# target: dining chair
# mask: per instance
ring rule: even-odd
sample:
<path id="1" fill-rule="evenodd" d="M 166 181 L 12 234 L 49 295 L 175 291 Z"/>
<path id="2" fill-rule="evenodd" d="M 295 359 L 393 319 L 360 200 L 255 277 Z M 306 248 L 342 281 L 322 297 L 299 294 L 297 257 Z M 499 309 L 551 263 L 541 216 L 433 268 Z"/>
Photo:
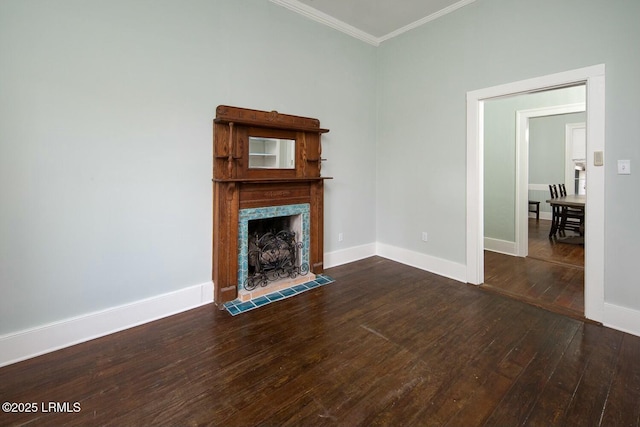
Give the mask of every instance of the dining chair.
<path id="1" fill-rule="evenodd" d="M 552 238 L 554 234 L 554 230 L 558 232 L 561 218 L 560 206 L 556 205 L 551 205 L 552 217 L 552 224 L 550 233 L 548 238 Z M 556 184 L 549 184 L 550 199 L 558 199 L 558 190 Z"/>
<path id="2" fill-rule="evenodd" d="M 528 212 L 535 213 L 536 217 L 536 221 L 539 221 L 540 207 L 540 203 L 539 201 L 535 201 L 529 200 L 528 203 L 529 207 L 528 208 Z"/>
<path id="3" fill-rule="evenodd" d="M 567 230 L 571 230 L 577 232 L 582 236 L 584 231 L 584 208 L 565 206 L 559 211 L 560 214 L 558 230 L 563 233 Z M 567 194 L 565 184 L 563 183 L 558 184 L 559 192 L 559 197 L 565 197 Z"/>

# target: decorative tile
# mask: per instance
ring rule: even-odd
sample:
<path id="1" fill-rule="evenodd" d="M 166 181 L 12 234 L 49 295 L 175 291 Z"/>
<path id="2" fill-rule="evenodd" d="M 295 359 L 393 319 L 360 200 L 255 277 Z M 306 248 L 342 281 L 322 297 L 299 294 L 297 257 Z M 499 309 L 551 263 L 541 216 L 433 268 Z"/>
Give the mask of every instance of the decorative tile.
<path id="1" fill-rule="evenodd" d="M 309 229 L 310 225 L 310 203 L 301 204 L 242 209 L 239 212 L 238 247 L 238 290 L 243 289 L 244 283 L 248 275 L 248 228 L 250 220 L 278 217 L 301 215 L 301 231 L 302 235 L 300 239 L 303 244 L 301 251 L 300 264 L 309 264 L 310 233 Z"/>
<path id="2" fill-rule="evenodd" d="M 234 316 L 240 313 L 241 312 L 239 308 L 233 305 L 225 305 L 226 310 L 232 315 Z"/>
<path id="3" fill-rule="evenodd" d="M 269 304 L 276 301 L 290 297 L 314 288 L 334 282 L 334 281 L 331 277 L 324 275 L 318 275 L 315 280 L 302 284 L 296 285 L 292 287 L 283 289 L 269 294 L 258 297 L 249 301 L 243 302 L 238 299 L 224 304 L 224 308 L 233 316 Z"/>
<path id="4" fill-rule="evenodd" d="M 322 285 L 334 280 L 330 278 L 330 277 L 322 275 L 318 275 L 315 280 L 318 284 Z"/>
<path id="5" fill-rule="evenodd" d="M 293 286 L 293 289 L 297 292 L 303 292 L 309 289 L 309 287 L 308 287 L 303 284 L 299 285 Z"/>
<path id="6" fill-rule="evenodd" d="M 288 297 L 296 294 L 296 292 L 291 288 L 287 288 L 279 291 L 280 293 L 286 297 Z"/>
<path id="7" fill-rule="evenodd" d="M 246 302 L 243 302 L 235 306 L 241 311 L 246 311 L 257 307 L 250 301 Z"/>
<path id="8" fill-rule="evenodd" d="M 256 306 L 259 306 L 270 303 L 271 302 L 266 296 L 262 296 L 255 299 L 251 300 Z"/>
<path id="9" fill-rule="evenodd" d="M 284 298 L 284 294 L 283 296 L 280 292 L 274 292 L 274 293 L 266 295 L 266 296 L 271 302 L 276 301 L 280 299 Z"/>

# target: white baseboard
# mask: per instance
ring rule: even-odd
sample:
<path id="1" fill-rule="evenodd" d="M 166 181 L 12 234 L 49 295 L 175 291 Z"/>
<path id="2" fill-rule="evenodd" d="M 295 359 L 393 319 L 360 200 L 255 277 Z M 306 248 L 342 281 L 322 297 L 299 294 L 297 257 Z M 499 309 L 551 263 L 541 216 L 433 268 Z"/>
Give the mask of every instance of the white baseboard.
<path id="1" fill-rule="evenodd" d="M 466 282 L 466 266 L 462 264 L 457 263 L 401 248 L 400 248 L 378 242 L 327 253 L 324 254 L 324 264 L 325 268 L 330 268 L 356 261 L 373 256 L 379 256 L 446 277 L 462 282 Z"/>
<path id="2" fill-rule="evenodd" d="M 324 268 L 329 268 L 353 262 L 376 255 L 376 243 L 372 243 L 327 253 L 324 254 Z"/>
<path id="3" fill-rule="evenodd" d="M 466 265 L 420 253 L 380 243 L 376 243 L 376 255 L 414 267 L 436 274 L 456 280 L 460 282 L 466 283 L 467 270 Z"/>
<path id="4" fill-rule="evenodd" d="M 91 313 L 6 335 L 0 337 L 0 367 L 4 366 L 100 337 L 198 307 L 213 302 L 213 282 L 208 282 L 149 298 Z"/>
<path id="5" fill-rule="evenodd" d="M 541 211 L 539 214 L 539 219 L 544 220 L 550 220 L 552 219 L 552 215 L 551 212 Z M 535 213 L 529 213 L 529 218 L 535 218 Z"/>
<path id="6" fill-rule="evenodd" d="M 515 256 L 517 256 L 516 247 L 515 242 L 513 242 L 485 237 L 484 240 L 484 249 L 494 252 Z"/>
<path id="7" fill-rule="evenodd" d="M 604 314 L 603 325 L 624 332 L 637 336 L 640 336 L 640 311 L 604 302 Z"/>
<path id="8" fill-rule="evenodd" d="M 6 335 L 0 337 L 0 367 L 4 366 L 133 327 L 208 304 L 213 302 L 213 282 L 209 282 L 172 292 L 53 323 Z M 325 268 L 334 267 L 376 255 L 465 283 L 466 279 L 466 265 L 381 243 L 373 243 L 324 254 Z M 640 311 L 605 303 L 603 324 L 608 327 L 638 336 L 640 336 Z"/>

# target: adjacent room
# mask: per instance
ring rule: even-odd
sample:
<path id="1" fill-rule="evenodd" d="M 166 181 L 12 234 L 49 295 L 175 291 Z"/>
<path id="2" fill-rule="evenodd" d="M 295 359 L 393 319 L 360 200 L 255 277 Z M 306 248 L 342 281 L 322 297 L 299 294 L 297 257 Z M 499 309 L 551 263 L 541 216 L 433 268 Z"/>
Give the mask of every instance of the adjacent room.
<path id="1" fill-rule="evenodd" d="M 262 0 L 3 0 L 0 5 L 0 384 L 1 425 L 607 425 L 638 425 L 640 410 L 640 291 L 635 265 L 640 248 L 640 181 L 632 167 L 640 157 L 639 25 L 640 2 L 588 0 L 404 0 L 400 1 Z M 279 250 L 280 264 L 295 264 L 285 274 L 315 277 L 303 293 L 234 315 L 222 304 L 261 284 L 270 246 L 260 243 L 273 225 L 250 223 L 266 215 L 290 217 L 274 223 L 303 238 Z M 584 137 L 583 153 L 550 144 L 552 128 Z M 284 213 L 252 202 L 264 184 L 261 200 L 289 200 Z M 261 249 L 238 249 L 239 236 L 257 235 L 248 244 Z M 549 185 L 562 186 L 568 194 L 554 197 Z M 244 202 L 244 212 L 217 208 Z M 240 286 L 244 266 L 255 278 Z M 264 111 L 259 125 L 248 111 Z M 235 226 L 224 228 L 223 211 Z"/>
<path id="2" fill-rule="evenodd" d="M 562 222 L 562 212 L 550 204 L 558 199 L 557 189 L 563 189 L 565 197 L 583 197 L 586 193 L 586 85 L 578 85 L 492 100 L 486 103 L 484 121 L 484 163 L 485 273 L 484 288 L 561 313 L 584 319 L 584 274 L 585 230 L 584 211 L 564 211 L 573 217 L 566 219 L 561 230 L 554 230 L 555 224 Z"/>

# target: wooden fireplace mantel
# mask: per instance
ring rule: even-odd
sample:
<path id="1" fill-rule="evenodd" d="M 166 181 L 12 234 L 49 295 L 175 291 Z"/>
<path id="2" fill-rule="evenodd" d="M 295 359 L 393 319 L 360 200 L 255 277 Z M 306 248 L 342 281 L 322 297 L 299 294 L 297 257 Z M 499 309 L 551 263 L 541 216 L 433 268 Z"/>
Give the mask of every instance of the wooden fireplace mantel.
<path id="1" fill-rule="evenodd" d="M 275 111 L 268 112 L 221 105 L 217 107 L 216 116 L 213 122 L 213 255 L 212 276 L 214 284 L 214 302 L 219 305 L 237 298 L 238 288 L 238 239 L 239 213 L 241 209 L 309 203 L 310 233 L 309 261 L 311 273 L 318 274 L 323 272 L 323 204 L 324 180 L 331 178 L 321 176 L 322 149 L 320 135 L 329 131 L 320 127 L 319 119 L 282 114 Z M 250 154 L 249 143 L 250 137 L 279 138 L 295 141 L 293 167 L 283 168 L 274 167 L 264 168 L 251 167 L 249 163 Z"/>
<path id="2" fill-rule="evenodd" d="M 212 179 L 213 182 L 228 182 L 251 183 L 262 183 L 269 184 L 267 183 L 288 182 L 295 182 L 316 181 L 320 180 L 333 179 L 333 177 L 304 177 L 300 178 L 257 178 L 249 179 L 245 178 L 225 179 Z"/>
<path id="3" fill-rule="evenodd" d="M 234 123 L 239 125 L 265 127 L 275 129 L 298 130 L 298 131 L 318 133 L 326 133 L 330 131 L 319 127 L 319 119 L 283 114 L 273 111 L 269 112 L 221 105 L 217 107 L 214 123 L 225 124 Z"/>

